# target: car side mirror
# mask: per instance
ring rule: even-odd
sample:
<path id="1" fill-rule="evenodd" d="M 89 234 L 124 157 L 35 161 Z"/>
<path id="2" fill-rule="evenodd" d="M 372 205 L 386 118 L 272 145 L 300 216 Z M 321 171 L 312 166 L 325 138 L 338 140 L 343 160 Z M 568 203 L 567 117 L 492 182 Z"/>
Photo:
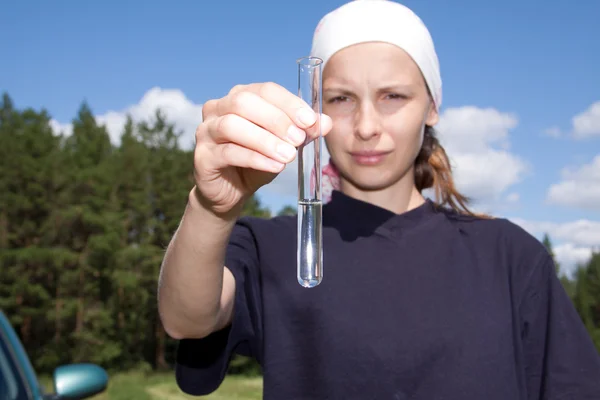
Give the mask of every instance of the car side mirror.
<path id="1" fill-rule="evenodd" d="M 83 399 L 90 397 L 102 392 L 106 389 L 108 382 L 108 374 L 104 369 L 96 365 L 83 363 L 79 364 L 72 364 L 61 366 L 55 369 L 53 374 L 55 398 L 68 400 Z"/>

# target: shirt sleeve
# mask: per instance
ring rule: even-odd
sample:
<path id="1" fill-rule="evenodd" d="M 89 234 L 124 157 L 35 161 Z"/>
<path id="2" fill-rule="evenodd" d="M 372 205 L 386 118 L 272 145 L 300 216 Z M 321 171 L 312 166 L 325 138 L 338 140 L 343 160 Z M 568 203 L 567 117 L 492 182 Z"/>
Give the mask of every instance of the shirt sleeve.
<path id="1" fill-rule="evenodd" d="M 225 328 L 201 339 L 181 339 L 177 349 L 175 371 L 177 384 L 182 391 L 191 395 L 203 395 L 211 393 L 219 387 L 225 377 L 231 359 L 235 354 L 239 354 L 256 358 L 260 364 L 262 351 L 262 327 L 261 302 L 258 254 L 252 232 L 244 219 L 240 219 L 235 226 L 231 235 L 226 254 L 225 264 L 231 271 L 235 279 L 236 285 L 232 324 Z"/>
<path id="2" fill-rule="evenodd" d="M 555 272 L 555 265 L 549 254 L 545 253 L 542 260 L 533 271 L 520 306 L 527 386 L 529 400 L 563 400 L 572 399 L 583 400 L 600 399 L 600 357 L 580 317 Z"/>

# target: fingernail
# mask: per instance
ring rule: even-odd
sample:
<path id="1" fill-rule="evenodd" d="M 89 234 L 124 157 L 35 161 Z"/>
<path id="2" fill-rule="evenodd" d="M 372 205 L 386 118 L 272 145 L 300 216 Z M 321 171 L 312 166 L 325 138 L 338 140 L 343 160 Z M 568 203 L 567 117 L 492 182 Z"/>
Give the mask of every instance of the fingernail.
<path id="1" fill-rule="evenodd" d="M 299 145 L 305 140 L 305 136 L 306 136 L 305 132 L 294 125 L 292 125 L 288 128 L 287 133 L 288 137 L 294 144 Z"/>
<path id="2" fill-rule="evenodd" d="M 302 108 L 298 111 L 297 116 L 297 118 L 300 123 L 306 126 L 310 126 L 314 124 L 316 121 L 316 116 L 314 112 L 312 110 L 304 108 Z"/>
<path id="3" fill-rule="evenodd" d="M 287 143 L 281 143 L 277 145 L 277 153 L 283 158 L 282 161 L 286 162 L 290 160 L 294 157 L 296 151 L 295 147 Z"/>
<path id="4" fill-rule="evenodd" d="M 282 167 L 284 164 L 281 163 L 274 160 L 268 159 L 270 160 L 266 161 L 266 165 L 267 169 L 272 170 L 270 171 L 276 172 L 280 171 Z"/>

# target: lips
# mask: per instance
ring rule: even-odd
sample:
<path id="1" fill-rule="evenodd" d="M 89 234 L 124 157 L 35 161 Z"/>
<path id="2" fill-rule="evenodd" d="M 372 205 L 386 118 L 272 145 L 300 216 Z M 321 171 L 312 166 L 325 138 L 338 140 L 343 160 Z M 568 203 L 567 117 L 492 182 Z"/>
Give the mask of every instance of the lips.
<path id="1" fill-rule="evenodd" d="M 356 163 L 362 165 L 376 165 L 382 162 L 389 153 L 390 155 L 390 151 L 360 151 L 356 152 L 351 152 L 350 154 Z"/>

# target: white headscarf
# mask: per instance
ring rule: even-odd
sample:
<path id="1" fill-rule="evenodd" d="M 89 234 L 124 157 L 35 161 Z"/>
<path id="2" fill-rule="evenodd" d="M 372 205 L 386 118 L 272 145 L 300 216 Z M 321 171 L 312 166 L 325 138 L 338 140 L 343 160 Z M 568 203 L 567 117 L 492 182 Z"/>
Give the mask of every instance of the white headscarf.
<path id="1" fill-rule="evenodd" d="M 332 55 L 342 49 L 355 44 L 375 41 L 384 42 L 398 46 L 410 56 L 421 70 L 438 110 L 442 103 L 442 84 L 438 59 L 430 33 L 420 18 L 411 10 L 405 6 L 394 1 L 386 0 L 355 0 L 341 6 L 327 14 L 321 19 L 314 32 L 311 55 L 323 59 L 323 70 Z"/>
<path id="2" fill-rule="evenodd" d="M 436 107 L 438 111 L 442 103 L 442 83 L 439 62 L 430 33 L 420 18 L 411 10 L 403 5 L 391 0 L 355 0 L 341 6 L 325 15 L 318 24 L 314 32 L 311 55 L 323 59 L 323 70 L 331 56 L 340 50 L 355 44 L 367 42 L 383 42 L 395 45 L 404 50 L 415 62 L 420 69 L 423 75 Z M 333 189 L 339 190 L 339 175 L 334 165 L 330 163 L 323 168 L 322 195 L 325 202 L 329 201 Z"/>

